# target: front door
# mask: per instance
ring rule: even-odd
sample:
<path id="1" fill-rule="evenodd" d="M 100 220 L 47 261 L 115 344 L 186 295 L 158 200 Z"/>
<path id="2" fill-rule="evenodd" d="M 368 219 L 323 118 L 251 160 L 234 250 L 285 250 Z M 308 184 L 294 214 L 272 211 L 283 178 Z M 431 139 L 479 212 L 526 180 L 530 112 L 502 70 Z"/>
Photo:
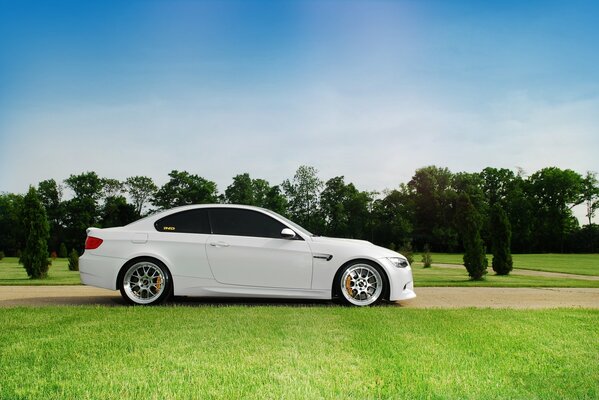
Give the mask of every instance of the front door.
<path id="1" fill-rule="evenodd" d="M 206 250 L 210 266 L 216 280 L 220 283 L 258 287 L 307 289 L 311 288 L 312 270 L 312 255 L 308 244 L 302 239 L 286 239 L 281 237 L 281 231 L 287 226 L 267 215 L 254 210 L 230 208 L 210 208 L 210 220 L 213 234 L 207 239 Z"/>

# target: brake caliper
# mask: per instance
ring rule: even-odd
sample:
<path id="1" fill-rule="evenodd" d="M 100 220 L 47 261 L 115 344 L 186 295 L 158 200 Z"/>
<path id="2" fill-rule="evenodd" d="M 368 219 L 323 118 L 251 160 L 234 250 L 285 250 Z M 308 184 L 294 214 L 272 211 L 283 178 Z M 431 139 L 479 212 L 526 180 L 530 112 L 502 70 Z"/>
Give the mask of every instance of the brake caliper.
<path id="1" fill-rule="evenodd" d="M 159 276 L 157 277 L 156 286 L 156 290 L 159 291 L 161 287 L 162 281 L 161 277 Z"/>
<path id="2" fill-rule="evenodd" d="M 346 289 L 350 296 L 353 296 L 353 290 L 351 287 L 351 276 L 348 275 L 346 279 L 345 284 Z"/>

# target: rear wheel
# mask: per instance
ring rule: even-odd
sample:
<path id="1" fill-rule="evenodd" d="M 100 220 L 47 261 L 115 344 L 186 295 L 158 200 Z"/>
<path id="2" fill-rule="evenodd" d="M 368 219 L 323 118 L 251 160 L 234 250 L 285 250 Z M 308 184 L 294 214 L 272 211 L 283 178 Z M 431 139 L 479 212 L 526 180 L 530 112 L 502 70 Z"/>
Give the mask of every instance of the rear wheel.
<path id="1" fill-rule="evenodd" d="M 164 264 L 156 260 L 150 259 L 139 259 L 125 267 L 121 276 L 120 288 L 121 294 L 125 300 L 131 304 L 148 305 L 159 304 L 165 301 L 171 295 L 171 279 L 169 271 Z"/>
<path id="2" fill-rule="evenodd" d="M 367 306 L 379 303 L 383 298 L 383 294 L 386 289 L 386 282 L 380 269 L 375 265 L 362 261 L 357 261 L 346 266 L 344 270 L 339 275 L 339 279 L 337 283 L 342 300 L 347 303 L 358 306 Z"/>

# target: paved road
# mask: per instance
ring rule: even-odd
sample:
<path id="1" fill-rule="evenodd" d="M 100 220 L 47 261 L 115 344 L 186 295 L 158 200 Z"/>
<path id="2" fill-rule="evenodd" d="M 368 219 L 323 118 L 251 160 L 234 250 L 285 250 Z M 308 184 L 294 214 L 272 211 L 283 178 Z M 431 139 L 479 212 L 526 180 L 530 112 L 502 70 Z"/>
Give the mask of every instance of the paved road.
<path id="1" fill-rule="evenodd" d="M 418 298 L 393 304 L 405 308 L 457 308 L 461 307 L 533 309 L 563 307 L 579 307 L 599 309 L 599 288 L 493 288 L 428 287 L 416 289 Z M 125 305 L 119 292 L 85 286 L 0 286 L 0 307 L 66 305 L 88 305 L 121 306 Z M 174 304 L 189 306 L 221 305 L 288 305 L 311 306 L 327 306 L 332 303 L 324 301 L 271 300 L 208 299 L 202 298 L 175 298 Z"/>

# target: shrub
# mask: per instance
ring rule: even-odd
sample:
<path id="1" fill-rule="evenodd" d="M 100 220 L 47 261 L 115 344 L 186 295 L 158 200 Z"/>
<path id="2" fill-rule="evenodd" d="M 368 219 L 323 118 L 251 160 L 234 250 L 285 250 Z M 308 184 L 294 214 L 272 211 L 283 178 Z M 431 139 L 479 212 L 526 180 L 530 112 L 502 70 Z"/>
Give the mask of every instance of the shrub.
<path id="1" fill-rule="evenodd" d="M 406 241 L 402 247 L 401 247 L 399 252 L 406 258 L 410 265 L 412 265 L 414 260 L 413 251 L 411 241 Z"/>
<path id="2" fill-rule="evenodd" d="M 66 245 L 63 243 L 61 243 L 59 247 L 58 253 L 58 257 L 62 258 L 66 258 L 68 257 L 68 253 Z"/>
<path id="3" fill-rule="evenodd" d="M 79 271 L 79 256 L 76 250 L 74 249 L 73 248 L 68 258 L 68 267 L 70 271 Z"/>
<path id="4" fill-rule="evenodd" d="M 52 260 L 56 260 L 57 256 L 58 258 L 56 251 L 52 251 L 50 255 L 50 257 Z"/>
<path id="5" fill-rule="evenodd" d="M 25 235 L 25 248 L 20 258 L 20 261 L 26 270 L 29 277 L 33 279 L 42 279 L 47 277 L 47 273 L 49 266 L 47 241 L 49 237 L 49 226 L 45 210 L 34 187 L 30 187 L 28 193 L 24 198 L 23 209 L 23 231 Z"/>
<path id="6" fill-rule="evenodd" d="M 491 210 L 490 229 L 492 244 L 493 259 L 492 260 L 492 267 L 497 275 L 508 275 L 513 268 L 512 256 L 510 247 L 511 243 L 511 227 L 506 213 L 499 204 L 495 204 Z"/>
<path id="7" fill-rule="evenodd" d="M 432 265 L 432 257 L 430 252 L 430 248 L 428 244 L 425 244 L 424 249 L 422 256 L 422 261 L 424 269 L 425 268 L 430 268 Z"/>
<path id="8" fill-rule="evenodd" d="M 465 250 L 463 260 L 469 275 L 473 280 L 481 280 L 487 272 L 488 261 L 486 257 L 484 244 L 481 238 L 480 233 L 481 219 L 479 214 L 472 203 L 469 196 L 465 193 L 460 195 L 457 206 L 458 212 L 457 218 L 459 223 Z"/>
<path id="9" fill-rule="evenodd" d="M 1 260 L 5 257 L 5 253 L 2 251 L 0 251 L 0 260 Z"/>

